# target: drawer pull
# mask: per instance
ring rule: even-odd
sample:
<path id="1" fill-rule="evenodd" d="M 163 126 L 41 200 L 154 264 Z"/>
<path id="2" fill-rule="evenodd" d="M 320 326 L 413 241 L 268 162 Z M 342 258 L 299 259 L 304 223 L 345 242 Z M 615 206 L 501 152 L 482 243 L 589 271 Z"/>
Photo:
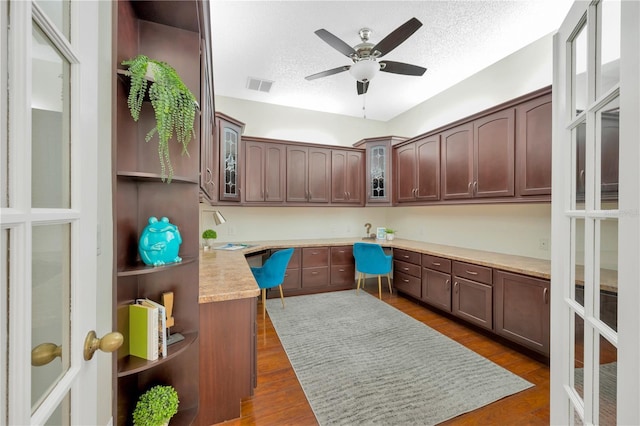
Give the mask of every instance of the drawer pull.
<path id="1" fill-rule="evenodd" d="M 437 266 L 441 266 L 441 263 L 439 262 L 432 262 L 432 265 Z"/>
<path id="2" fill-rule="evenodd" d="M 548 288 L 544 288 L 543 293 L 543 302 L 544 304 L 548 304 Z"/>
<path id="3" fill-rule="evenodd" d="M 403 270 L 408 271 L 409 271 L 409 268 L 405 267 L 404 266 Z"/>
<path id="4" fill-rule="evenodd" d="M 446 292 L 447 291 L 451 290 L 450 289 L 450 281 L 448 278 L 445 283 Z"/>
<path id="5" fill-rule="evenodd" d="M 467 273 L 471 275 L 478 275 L 478 272 L 466 270 L 466 274 Z"/>
<path id="6" fill-rule="evenodd" d="M 454 282 L 454 291 L 457 295 L 458 291 L 458 282 Z"/>
<path id="7" fill-rule="evenodd" d="M 407 255 L 402 256 L 406 259 L 409 259 L 409 256 Z"/>
<path id="8" fill-rule="evenodd" d="M 316 275 L 320 272 L 317 271 L 312 271 L 312 275 Z"/>
<path id="9" fill-rule="evenodd" d="M 340 250 L 339 253 L 345 253 L 345 250 Z"/>
<path id="10" fill-rule="evenodd" d="M 403 282 L 408 283 L 409 283 L 409 280 L 407 279 L 403 279 Z"/>
<path id="11" fill-rule="evenodd" d="M 339 272 L 343 272 L 346 270 L 342 269 L 339 269 Z"/>

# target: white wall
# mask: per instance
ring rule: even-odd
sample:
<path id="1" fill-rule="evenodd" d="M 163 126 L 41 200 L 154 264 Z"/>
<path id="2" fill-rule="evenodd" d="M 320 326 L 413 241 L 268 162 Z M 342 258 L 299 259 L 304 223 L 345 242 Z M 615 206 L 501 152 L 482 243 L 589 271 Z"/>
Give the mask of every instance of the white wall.
<path id="1" fill-rule="evenodd" d="M 525 94 L 552 84 L 552 35 L 550 34 L 512 54 L 413 108 L 388 122 L 389 134 L 413 137 Z"/>
<path id="2" fill-rule="evenodd" d="M 385 226 L 400 230 L 397 237 L 540 258 L 549 259 L 550 250 L 539 250 L 540 239 L 550 239 L 550 204 L 544 204 L 435 206 L 376 208 L 218 207 L 229 221 L 217 227 L 205 212 L 215 208 L 201 204 L 201 231 L 207 227 L 219 231 L 219 241 L 238 241 L 309 238 L 328 236 L 358 236 L 364 234 L 364 222 L 370 222 L 374 226 Z M 350 146 L 361 138 L 388 135 L 412 137 L 519 96 L 549 85 L 552 80 L 552 39 L 550 35 L 537 41 L 386 123 L 220 97 L 216 97 L 216 109 L 245 122 L 247 135 Z"/>
<path id="3" fill-rule="evenodd" d="M 215 101 L 216 111 L 222 112 L 245 123 L 244 135 L 331 145 L 350 146 L 363 138 L 387 135 L 387 124 L 383 122 L 358 118 L 281 106 L 226 97 L 216 96 Z"/>
<path id="4" fill-rule="evenodd" d="M 211 206 L 207 204 L 200 204 L 200 236 L 205 228 L 214 229 L 218 235 L 217 242 L 239 242 L 265 240 L 275 240 L 365 236 L 364 223 L 371 223 L 373 233 L 376 226 L 389 226 L 386 222 L 387 208 L 325 207 L 257 207 Z M 228 222 L 220 225 L 215 225 L 211 212 L 218 209 Z"/>

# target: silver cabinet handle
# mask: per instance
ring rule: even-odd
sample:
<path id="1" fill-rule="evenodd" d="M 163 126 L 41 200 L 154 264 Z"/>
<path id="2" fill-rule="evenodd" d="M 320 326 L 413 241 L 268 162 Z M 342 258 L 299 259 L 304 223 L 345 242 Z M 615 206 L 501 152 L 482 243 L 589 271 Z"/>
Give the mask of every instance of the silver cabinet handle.
<path id="1" fill-rule="evenodd" d="M 469 182 L 468 185 L 468 192 L 471 192 L 472 190 L 472 182 Z"/>
<path id="2" fill-rule="evenodd" d="M 212 184 L 213 184 L 213 174 L 210 168 L 207 167 L 206 170 L 208 177 L 208 178 L 206 182 L 207 185 Z"/>
<path id="3" fill-rule="evenodd" d="M 466 270 L 465 272 L 471 275 L 478 275 L 478 272 Z"/>
<path id="4" fill-rule="evenodd" d="M 409 259 L 409 256 L 407 255 L 402 256 L 406 259 Z"/>
<path id="5" fill-rule="evenodd" d="M 432 262 L 432 265 L 437 266 L 441 266 L 441 263 L 437 262 Z"/>
<path id="6" fill-rule="evenodd" d="M 449 291 L 450 289 L 450 281 L 448 278 L 445 283 L 445 287 L 446 291 Z"/>
<path id="7" fill-rule="evenodd" d="M 474 193 L 477 194 L 478 188 L 478 186 L 477 181 L 474 181 Z"/>
<path id="8" fill-rule="evenodd" d="M 408 271 L 409 271 L 409 268 L 405 267 L 404 266 L 403 270 Z"/>
<path id="9" fill-rule="evenodd" d="M 342 269 L 339 269 L 339 272 L 343 272 L 346 270 Z"/>
<path id="10" fill-rule="evenodd" d="M 320 272 L 317 271 L 312 271 L 312 275 L 316 275 Z"/>
<path id="11" fill-rule="evenodd" d="M 407 279 L 403 279 L 403 282 L 408 283 L 409 283 L 409 280 Z"/>
<path id="12" fill-rule="evenodd" d="M 543 291 L 543 302 L 544 304 L 548 304 L 548 288 L 545 287 Z"/>
<path id="13" fill-rule="evenodd" d="M 458 282 L 454 282 L 454 291 L 457 295 L 458 291 Z"/>

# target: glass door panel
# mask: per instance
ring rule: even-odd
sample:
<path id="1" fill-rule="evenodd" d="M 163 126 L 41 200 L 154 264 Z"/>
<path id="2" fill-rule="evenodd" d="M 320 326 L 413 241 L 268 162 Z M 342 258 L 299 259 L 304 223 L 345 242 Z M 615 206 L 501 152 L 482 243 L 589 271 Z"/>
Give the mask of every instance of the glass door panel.
<path id="1" fill-rule="evenodd" d="M 573 388 L 582 401 L 584 398 L 584 321 L 582 317 L 576 313 L 574 313 L 574 345 L 573 349 L 574 353 L 573 374 Z"/>
<path id="2" fill-rule="evenodd" d="M 69 82 L 70 64 L 52 45 L 35 23 L 33 28 L 32 89 L 32 208 L 70 208 L 70 86 Z"/>
<path id="3" fill-rule="evenodd" d="M 387 165 L 386 164 L 387 155 L 386 150 L 386 146 L 373 146 L 370 152 L 370 177 L 369 175 L 370 182 L 371 194 L 370 198 L 373 200 L 382 200 L 386 199 L 385 191 L 386 181 L 385 183 L 386 178 L 385 173 Z"/>
<path id="4" fill-rule="evenodd" d="M 597 275 L 596 280 L 598 287 L 599 302 L 595 305 L 599 307 L 598 314 L 598 318 L 614 331 L 617 331 L 618 296 L 617 298 L 618 284 L 618 220 L 614 218 L 610 219 L 596 221 L 596 237 L 599 241 L 599 267 L 596 271 Z"/>
<path id="5" fill-rule="evenodd" d="M 35 226 L 32 232 L 32 333 L 32 368 L 31 373 L 32 411 L 36 409 L 69 368 L 70 362 L 70 267 L 70 224 Z M 44 352 L 53 353 L 48 359 L 45 355 L 35 356 Z M 34 363 L 34 358 L 42 361 Z"/>
<path id="6" fill-rule="evenodd" d="M 598 94 L 601 95 L 617 85 L 620 80 L 620 57 L 621 17 L 620 0 L 606 0 L 598 4 L 598 10 L 600 17 L 599 35 L 600 37 L 598 85 Z"/>
<path id="7" fill-rule="evenodd" d="M 573 266 L 574 282 L 573 300 L 584 307 L 585 270 L 584 269 L 585 244 L 584 240 L 585 236 L 585 220 L 582 218 L 572 218 L 572 234 L 570 259 L 572 259 Z"/>
<path id="8" fill-rule="evenodd" d="M 70 40 L 70 0 L 34 0 L 51 21 L 64 36 L 68 40 Z"/>
<path id="9" fill-rule="evenodd" d="M 586 109 L 588 88 L 587 69 L 587 26 L 585 17 L 584 23 L 578 32 L 572 43 L 572 56 L 573 60 L 572 67 L 572 101 L 574 116 L 578 115 Z"/>
<path id="10" fill-rule="evenodd" d="M 572 208 L 575 210 L 584 210 L 585 206 L 585 188 L 587 177 L 590 173 L 586 167 L 586 122 L 580 122 L 572 131 L 572 137 L 575 156 L 572 161 L 574 173 L 573 172 L 574 182 L 572 186 Z"/>
<path id="11" fill-rule="evenodd" d="M 619 101 L 616 99 L 596 114 L 596 130 L 598 138 L 599 150 L 600 154 L 597 158 L 596 170 L 599 170 L 600 182 L 596 187 L 599 202 L 600 209 L 607 210 L 618 209 L 619 156 Z"/>
<path id="12" fill-rule="evenodd" d="M 600 362 L 598 370 L 598 385 L 599 393 L 598 410 L 599 418 L 597 423 L 602 426 L 613 426 L 617 424 L 617 351 L 616 347 L 607 341 L 604 337 L 600 336 Z"/>

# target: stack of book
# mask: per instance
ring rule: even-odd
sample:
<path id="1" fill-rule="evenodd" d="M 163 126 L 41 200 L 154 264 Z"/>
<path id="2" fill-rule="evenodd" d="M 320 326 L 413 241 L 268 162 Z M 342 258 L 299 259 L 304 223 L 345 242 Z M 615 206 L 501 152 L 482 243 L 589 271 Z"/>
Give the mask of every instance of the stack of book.
<path id="1" fill-rule="evenodd" d="M 135 303 L 129 306 L 129 353 L 134 356 L 153 361 L 158 359 L 159 356 L 163 357 L 167 357 L 166 311 L 164 306 L 158 303 L 148 299 L 137 299 Z"/>

